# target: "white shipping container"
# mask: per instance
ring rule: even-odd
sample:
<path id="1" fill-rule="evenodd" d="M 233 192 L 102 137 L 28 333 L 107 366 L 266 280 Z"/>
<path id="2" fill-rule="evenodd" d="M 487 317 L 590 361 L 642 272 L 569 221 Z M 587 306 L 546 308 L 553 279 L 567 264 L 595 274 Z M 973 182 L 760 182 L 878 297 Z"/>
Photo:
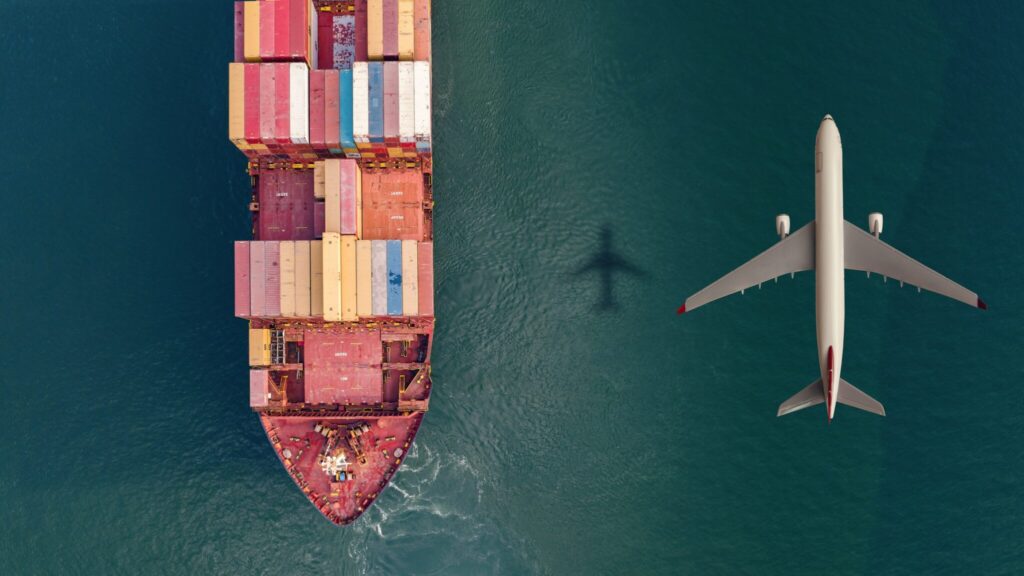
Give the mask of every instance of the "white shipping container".
<path id="1" fill-rule="evenodd" d="M 371 243 L 371 272 L 372 294 L 372 311 L 374 316 L 387 316 L 387 290 L 388 286 L 387 263 L 387 241 L 383 240 L 373 240 Z"/>
<path id="2" fill-rule="evenodd" d="M 402 240 L 402 291 L 403 315 L 408 316 L 419 316 L 418 305 L 419 298 L 418 289 L 418 254 L 417 241 L 413 240 Z"/>
<path id="3" fill-rule="evenodd" d="M 417 61 L 414 65 L 415 87 L 415 136 L 418 141 L 429 141 L 431 137 L 431 71 L 429 62 Z"/>
<path id="4" fill-rule="evenodd" d="M 399 62 L 399 126 L 400 142 L 410 143 L 415 141 L 415 89 L 414 62 Z"/>
<path id="5" fill-rule="evenodd" d="M 356 142 L 369 142 L 369 100 L 368 67 L 366 62 L 354 62 L 352 70 L 353 86 L 353 137 Z"/>
<path id="6" fill-rule="evenodd" d="M 308 90 L 309 84 L 308 66 L 304 63 L 290 63 L 289 68 L 290 79 L 289 94 L 290 118 L 290 139 L 293 144 L 309 144 L 309 94 Z"/>

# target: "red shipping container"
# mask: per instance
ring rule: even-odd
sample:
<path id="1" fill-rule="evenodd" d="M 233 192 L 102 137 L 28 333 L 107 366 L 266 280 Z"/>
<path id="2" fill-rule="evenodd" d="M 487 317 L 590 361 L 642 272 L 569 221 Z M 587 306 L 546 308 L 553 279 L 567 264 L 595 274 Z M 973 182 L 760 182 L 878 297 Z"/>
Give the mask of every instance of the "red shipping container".
<path id="1" fill-rule="evenodd" d="M 259 48 L 261 60 L 266 61 L 272 59 L 275 54 L 275 12 L 271 2 L 265 1 L 260 4 L 259 17 L 260 26 L 259 35 Z"/>
<path id="2" fill-rule="evenodd" d="M 253 241 L 250 245 L 250 313 L 252 317 L 260 317 L 265 316 L 266 308 L 266 277 L 265 254 L 265 242 Z"/>
<path id="3" fill-rule="evenodd" d="M 289 12 L 289 3 L 285 0 L 263 0 L 261 7 L 261 12 L 272 7 L 274 14 L 274 59 L 279 61 L 288 59 L 290 55 L 290 37 L 289 21 L 292 16 Z"/>
<path id="4" fill-rule="evenodd" d="M 333 35 L 333 12 L 317 12 L 317 26 L 316 31 L 318 39 L 319 50 L 317 56 L 317 67 L 325 70 L 333 67 L 333 51 L 326 48 L 331 46 Z"/>
<path id="5" fill-rule="evenodd" d="M 384 132 L 385 142 L 392 143 L 398 143 L 400 134 L 399 117 L 399 63 L 395 61 L 383 62 L 383 102 Z"/>
<path id="6" fill-rule="evenodd" d="M 275 95 L 275 141 L 280 144 L 290 144 L 290 117 L 291 113 L 289 91 L 290 93 L 290 70 L 288 62 L 278 64 L 270 64 L 276 68 L 275 77 L 276 90 Z"/>
<path id="7" fill-rule="evenodd" d="M 326 70 L 324 79 L 325 87 L 325 138 L 326 144 L 329 149 L 337 150 L 341 148 L 340 138 L 339 102 L 340 98 L 339 89 L 340 74 L 338 70 Z"/>
<path id="8" fill-rule="evenodd" d="M 360 62 L 368 61 L 367 48 L 367 0 L 355 0 L 355 61 Z"/>
<path id="9" fill-rule="evenodd" d="M 434 290 L 433 251 L 432 242 L 421 242 L 417 245 L 418 255 L 418 311 L 421 316 L 434 316 Z"/>
<path id="10" fill-rule="evenodd" d="M 385 59 L 397 59 L 398 55 L 398 0 L 383 0 L 383 55 Z"/>
<path id="11" fill-rule="evenodd" d="M 235 287 L 234 293 L 235 297 L 235 316 L 243 318 L 249 317 L 250 313 L 250 253 L 248 241 L 235 241 L 234 247 Z"/>
<path id="12" fill-rule="evenodd" d="M 278 2 L 289 5 L 287 9 L 290 13 L 289 18 L 288 34 L 290 38 L 288 54 L 289 60 L 298 61 L 306 60 L 309 45 L 307 41 L 308 25 L 310 16 L 308 12 L 310 5 L 309 0 L 277 0 Z"/>
<path id="13" fill-rule="evenodd" d="M 340 187 L 341 215 L 340 232 L 344 235 L 353 235 L 357 233 L 357 187 L 359 176 L 359 170 L 357 162 L 351 159 L 343 159 L 338 161 L 340 165 Z"/>
<path id="14" fill-rule="evenodd" d="M 309 77 L 309 120 L 310 124 L 309 129 L 310 144 L 314 150 L 325 150 L 325 119 L 324 88 L 325 70 L 309 70 Z"/>
<path id="15" fill-rule="evenodd" d="M 318 201 L 314 203 L 314 239 L 322 239 L 325 228 L 325 201 Z"/>
<path id="16" fill-rule="evenodd" d="M 280 241 L 264 241 L 265 251 L 265 306 L 264 315 L 268 317 L 280 317 Z"/>
<path id="17" fill-rule="evenodd" d="M 276 82 L 275 78 L 276 70 L 276 65 L 267 63 L 258 64 L 260 71 L 260 139 L 264 144 L 271 145 L 275 143 L 276 123 L 275 107 L 276 103 Z"/>
<path id="18" fill-rule="evenodd" d="M 260 101 L 260 65 L 248 63 L 244 65 L 244 96 L 245 100 L 244 107 L 244 126 L 245 138 L 248 143 L 253 144 L 260 142 L 261 138 L 260 113 L 261 106 Z"/>
<path id="19" fill-rule="evenodd" d="M 236 1 L 234 5 L 234 62 L 244 62 L 244 3 L 241 1 Z"/>

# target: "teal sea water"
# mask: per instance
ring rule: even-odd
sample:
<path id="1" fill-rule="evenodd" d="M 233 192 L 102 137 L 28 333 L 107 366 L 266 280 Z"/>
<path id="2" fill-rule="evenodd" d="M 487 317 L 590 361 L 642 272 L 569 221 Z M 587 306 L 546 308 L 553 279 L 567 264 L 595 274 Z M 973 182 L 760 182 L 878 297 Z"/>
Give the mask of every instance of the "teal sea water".
<path id="1" fill-rule="evenodd" d="M 134 1 L 48 3 L 9 0 L 0 7 L 0 278 L 3 424 L 0 435 L 0 574 L 1024 574 L 1024 430 L 1021 353 L 1024 337 L 1022 210 L 1024 99 L 1024 7 L 1019 3 L 871 2 L 824 9 L 820 3 L 616 3 L 437 0 L 434 6 L 438 317 L 433 405 L 406 465 L 372 509 L 355 525 L 341 530 L 322 520 L 280 468 L 247 404 L 245 324 L 232 317 L 231 241 L 247 235 L 245 162 L 226 140 L 226 64 L 231 55 L 231 3 Z M 847 219 L 864 226 L 869 210 L 886 213 L 885 240 L 982 294 L 988 313 L 854 273 L 848 276 L 845 378 L 885 403 L 886 419 L 840 407 L 830 427 L 820 408 L 777 419 L 776 405 L 816 377 L 812 276 L 797 276 L 676 318 L 682 299 L 774 242 L 774 214 L 788 211 L 797 227 L 813 216 L 813 140 L 822 115 L 834 115 L 844 139 Z M 640 272 L 611 277 L 612 306 L 603 306 L 600 275 L 575 273 L 596 254 L 603 229 L 618 253 Z"/>

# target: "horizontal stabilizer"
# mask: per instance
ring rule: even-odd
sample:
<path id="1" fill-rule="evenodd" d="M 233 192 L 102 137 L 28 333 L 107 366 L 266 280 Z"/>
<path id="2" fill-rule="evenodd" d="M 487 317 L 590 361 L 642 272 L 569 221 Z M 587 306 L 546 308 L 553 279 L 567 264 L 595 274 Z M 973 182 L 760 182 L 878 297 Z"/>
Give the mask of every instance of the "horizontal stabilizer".
<path id="1" fill-rule="evenodd" d="M 885 411 L 883 405 L 876 400 L 843 379 L 840 379 L 839 395 L 837 399 L 838 403 L 876 414 L 881 416 L 885 416 Z"/>
<path id="2" fill-rule="evenodd" d="M 782 416 L 809 407 L 823 403 L 825 399 L 821 380 L 817 379 L 799 392 L 781 404 L 778 410 L 777 416 Z"/>

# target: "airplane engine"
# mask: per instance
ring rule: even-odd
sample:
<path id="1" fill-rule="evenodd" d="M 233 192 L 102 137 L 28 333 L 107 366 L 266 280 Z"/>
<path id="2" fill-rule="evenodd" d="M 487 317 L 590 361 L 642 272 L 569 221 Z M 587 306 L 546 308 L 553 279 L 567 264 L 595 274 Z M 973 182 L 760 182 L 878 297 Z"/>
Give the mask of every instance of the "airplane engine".
<path id="1" fill-rule="evenodd" d="M 776 216 L 775 224 L 776 222 L 776 230 L 781 239 L 785 239 L 790 233 L 790 217 L 786 214 L 780 214 Z"/>
<path id="2" fill-rule="evenodd" d="M 883 229 L 883 215 L 877 212 L 868 214 L 868 229 L 875 237 L 879 237 Z"/>

